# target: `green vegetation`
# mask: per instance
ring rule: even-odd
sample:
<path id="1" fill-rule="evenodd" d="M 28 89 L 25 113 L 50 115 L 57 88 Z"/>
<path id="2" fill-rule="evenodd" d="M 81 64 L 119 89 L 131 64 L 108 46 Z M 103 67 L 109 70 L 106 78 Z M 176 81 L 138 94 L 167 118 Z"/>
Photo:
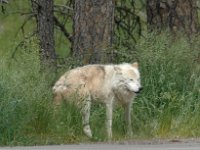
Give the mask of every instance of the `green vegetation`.
<path id="1" fill-rule="evenodd" d="M 184 37 L 175 39 L 167 34 L 159 35 L 151 34 L 140 40 L 136 46 L 138 59 L 140 66 L 144 91 L 135 100 L 133 107 L 133 128 L 134 134 L 131 138 L 135 139 L 142 138 L 155 138 L 186 137 L 196 137 L 200 136 L 199 128 L 200 96 L 199 88 L 200 82 L 200 68 L 197 62 L 197 53 L 199 49 L 198 39 L 189 42 Z M 16 61 L 10 58 L 10 52 L 6 53 L 8 55 L 2 55 L 0 66 L 1 68 L 0 73 L 1 77 L 0 84 L 0 141 L 1 145 L 23 144 L 27 145 L 38 144 L 47 144 L 70 143 L 90 140 L 85 137 L 82 131 L 81 118 L 79 110 L 71 104 L 65 103 L 57 111 L 54 107 L 52 99 L 51 87 L 55 81 L 57 75 L 51 72 L 51 70 L 40 71 L 38 53 L 37 40 L 27 40 L 25 46 L 21 49 Z M 104 123 L 105 117 L 105 109 L 101 104 L 96 104 L 92 107 L 91 122 L 91 126 L 94 132 L 94 141 L 104 141 L 105 131 Z M 115 109 L 114 116 L 113 130 L 114 134 L 114 140 L 127 139 L 125 132 L 123 113 L 123 109 L 119 107 Z M 136 56 L 131 57 L 127 57 L 127 61 L 132 61 Z"/>
<path id="2" fill-rule="evenodd" d="M 189 42 L 183 35 L 181 35 L 175 38 L 172 36 L 165 33 L 164 34 L 157 36 L 155 34 L 149 35 L 146 39 L 139 42 L 137 46 L 139 57 L 140 65 L 141 63 L 142 81 L 144 86 L 144 90 L 141 96 L 139 96 L 134 107 L 134 110 L 138 120 L 134 121 L 138 123 L 139 127 L 143 130 L 148 129 L 149 135 L 156 137 L 186 137 L 190 136 L 195 137 L 199 136 L 199 129 L 198 122 L 200 121 L 198 116 L 200 100 L 200 67 L 197 61 L 199 50 L 199 38 L 195 38 Z M 144 122 L 144 128 L 141 128 L 141 122 Z"/>
<path id="3" fill-rule="evenodd" d="M 117 47 L 119 54 L 116 59 L 116 62 L 125 62 L 139 61 L 144 91 L 134 100 L 132 117 L 133 137 L 126 137 L 123 115 L 123 110 L 120 106 L 114 110 L 113 127 L 113 140 L 136 139 L 159 138 L 171 138 L 178 137 L 182 138 L 189 137 L 200 137 L 200 131 L 200 66 L 198 60 L 198 54 L 200 50 L 199 37 L 194 37 L 189 40 L 183 35 L 174 37 L 166 32 L 159 35 L 155 33 L 149 34 L 139 40 L 136 45 L 129 45 L 136 48 L 134 52 L 127 52 L 125 47 Z M 19 49 L 14 58 L 11 57 L 16 46 L 20 41 L 22 35 L 14 36 L 24 17 L 14 16 L 10 16 L 6 18 L 0 16 L 3 21 L 0 24 L 4 29 L 0 31 L 0 117 L 0 145 L 19 145 L 52 144 L 86 142 L 92 141 L 83 135 L 82 128 L 80 111 L 72 104 L 64 103 L 59 109 L 55 109 L 51 89 L 52 86 L 61 73 L 65 72 L 66 68 L 70 67 L 70 64 L 56 74 L 50 70 L 40 70 L 37 39 L 34 36 L 32 39 L 26 40 L 24 46 Z M 94 133 L 94 141 L 104 141 L 106 133 L 104 124 L 105 116 L 105 108 L 99 104 L 92 105 L 91 120 L 91 127 Z M 17 17 L 19 21 L 13 22 Z M 62 50 L 63 46 L 56 48 Z M 25 31 L 29 31 L 27 26 Z"/>

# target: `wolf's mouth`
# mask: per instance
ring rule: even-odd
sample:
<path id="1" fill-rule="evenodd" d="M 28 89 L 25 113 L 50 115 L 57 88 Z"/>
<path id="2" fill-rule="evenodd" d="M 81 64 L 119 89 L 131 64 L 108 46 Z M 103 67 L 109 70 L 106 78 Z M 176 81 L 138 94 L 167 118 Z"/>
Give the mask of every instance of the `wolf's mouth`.
<path id="1" fill-rule="evenodd" d="M 134 92 L 137 94 L 140 94 L 143 89 L 141 86 L 138 91 Z"/>
<path id="2" fill-rule="evenodd" d="M 142 93 L 141 92 L 143 88 L 141 87 L 137 90 L 135 90 L 128 85 L 125 85 L 126 90 L 130 92 L 132 92 L 136 94 Z"/>

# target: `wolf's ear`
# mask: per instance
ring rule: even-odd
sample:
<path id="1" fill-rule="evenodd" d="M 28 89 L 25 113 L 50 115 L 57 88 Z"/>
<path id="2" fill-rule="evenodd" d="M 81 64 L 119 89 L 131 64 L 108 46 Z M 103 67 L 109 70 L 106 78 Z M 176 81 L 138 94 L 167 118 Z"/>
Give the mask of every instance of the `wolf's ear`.
<path id="1" fill-rule="evenodd" d="M 139 66 L 140 65 L 136 62 L 132 64 L 131 63 L 132 67 L 138 68 Z"/>
<path id="2" fill-rule="evenodd" d="M 121 68 L 117 67 L 114 67 L 114 69 L 117 73 L 121 73 L 122 72 Z"/>

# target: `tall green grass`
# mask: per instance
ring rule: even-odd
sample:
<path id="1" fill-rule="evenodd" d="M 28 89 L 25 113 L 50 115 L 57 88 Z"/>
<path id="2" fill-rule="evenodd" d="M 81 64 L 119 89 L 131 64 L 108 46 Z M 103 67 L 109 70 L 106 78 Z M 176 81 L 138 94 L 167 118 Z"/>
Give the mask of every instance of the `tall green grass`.
<path id="1" fill-rule="evenodd" d="M 5 55 L 5 59 L 2 59 L 0 74 L 1 76 L 0 86 L 1 90 L 0 99 L 0 115 L 1 113 L 0 122 L 0 138 L 1 144 L 7 144 L 13 141 L 24 134 L 29 132 L 38 133 L 46 132 L 47 130 L 51 115 L 49 104 L 51 99 L 51 85 L 52 81 L 49 74 L 40 71 L 40 66 L 38 54 L 38 48 L 35 41 L 27 41 L 24 47 L 20 50 L 20 54 L 14 60 L 10 58 L 10 55 Z"/>
<path id="2" fill-rule="evenodd" d="M 180 34 L 175 37 L 166 32 L 159 35 L 154 33 L 148 34 L 141 38 L 136 45 L 130 43 L 136 43 L 128 40 L 130 50 L 128 50 L 124 47 L 116 47 L 117 51 L 115 62 L 131 62 L 138 61 L 140 65 L 141 79 L 144 90 L 134 101 L 132 117 L 133 137 L 126 136 L 126 128 L 124 122 L 123 110 L 120 106 L 114 110 L 113 119 L 113 140 L 135 139 L 158 138 L 175 138 L 200 137 L 200 61 L 198 57 L 200 50 L 200 37 L 194 37 L 189 40 L 185 36 Z M 66 143 L 87 142 L 91 141 L 82 133 L 82 124 L 80 111 L 73 104 L 63 103 L 59 109 L 54 108 L 51 87 L 59 76 L 67 70 L 61 69 L 56 75 L 51 69 L 41 70 L 40 66 L 38 50 L 38 41 L 34 38 L 26 41 L 24 46 L 19 49 L 14 58 L 11 58 L 13 50 L 22 39 L 23 35 L 20 31 L 16 37 L 15 35 L 17 30 L 21 25 L 26 16 L 21 16 L 18 14 L 12 14 L 17 8 L 30 10 L 29 5 L 20 0 L 20 4 L 18 1 L 9 3 L 6 8 L 6 15 L 0 14 L 2 29 L 0 33 L 0 130 L 0 145 L 24 145 L 47 144 L 57 144 Z M 106 132 L 105 125 L 105 108 L 100 104 L 93 104 L 91 112 L 91 117 L 90 121 L 94 136 L 94 141 L 105 141 Z M 69 49 L 65 39 L 56 31 L 56 44 L 57 54 L 66 55 Z M 34 26 L 30 21 L 24 29 L 26 34 L 33 30 Z M 65 68 L 71 67 L 71 64 L 67 64 Z M 57 3 L 62 1 L 56 0 Z"/>
<path id="3" fill-rule="evenodd" d="M 140 124 L 139 131 L 144 131 L 148 128 L 149 135 L 144 133 L 145 136 L 156 137 L 177 137 L 200 136 L 198 131 L 199 129 L 198 124 L 200 120 L 198 116 L 200 100 L 200 67 L 198 57 L 200 51 L 199 46 L 198 37 L 188 40 L 183 34 L 176 37 L 166 33 L 160 34 L 162 35 L 151 34 L 147 36 L 147 38 L 141 40 L 137 46 L 139 60 L 141 67 L 142 82 L 144 87 L 144 92 L 137 98 L 135 106 L 134 104 L 135 119 L 137 119 L 136 124 Z M 144 127 L 141 126 L 142 123 Z"/>
<path id="4" fill-rule="evenodd" d="M 124 122 L 123 110 L 120 106 L 114 110 L 113 123 L 113 140 L 155 138 L 194 137 L 200 137 L 200 117 L 200 66 L 197 60 L 199 51 L 199 39 L 197 36 L 189 41 L 183 36 L 176 38 L 166 33 L 160 35 L 150 34 L 140 40 L 136 46 L 136 51 L 131 55 L 124 55 L 120 61 L 132 62 L 134 60 L 139 61 L 141 74 L 141 79 L 144 90 L 135 100 L 133 104 L 132 122 L 133 132 L 133 137 L 126 136 L 126 128 Z M 41 70 L 38 54 L 38 43 L 36 39 L 27 40 L 25 44 L 16 55 L 15 59 L 10 59 L 10 52 L 6 52 L 1 56 L 0 65 L 0 141 L 0 145 L 23 145 L 46 144 L 74 143 L 79 142 L 88 142 L 92 141 L 83 135 L 82 128 L 82 124 L 80 111 L 73 104 L 63 103 L 57 110 L 53 104 L 51 88 L 54 83 L 60 74 L 56 74 L 50 70 Z M 106 132 L 105 125 L 105 108 L 100 104 L 93 104 L 91 112 L 91 126 L 94 136 L 94 141 L 105 141 Z M 125 53 L 124 49 L 119 48 L 119 52 Z M 65 72 L 65 69 L 59 72 Z"/>

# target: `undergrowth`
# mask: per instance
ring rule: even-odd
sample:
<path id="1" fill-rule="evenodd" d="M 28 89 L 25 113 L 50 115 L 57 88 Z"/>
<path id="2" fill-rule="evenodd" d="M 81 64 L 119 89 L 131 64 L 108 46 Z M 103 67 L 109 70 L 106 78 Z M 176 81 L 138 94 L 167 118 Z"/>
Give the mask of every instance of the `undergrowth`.
<path id="1" fill-rule="evenodd" d="M 190 41 L 182 36 L 175 38 L 168 34 L 164 33 L 160 35 L 150 34 L 140 40 L 136 46 L 136 52 L 132 55 L 123 55 L 123 57 L 117 57 L 117 62 L 131 62 L 135 60 L 139 61 L 141 74 L 141 79 L 144 90 L 135 100 L 133 104 L 132 123 L 133 133 L 133 137 L 127 137 L 124 122 L 123 110 L 120 106 L 114 110 L 113 123 L 113 140 L 159 138 L 196 137 L 200 137 L 200 120 L 199 116 L 200 112 L 200 66 L 198 61 L 199 49 L 198 37 L 191 39 Z M 38 53 L 37 40 L 27 40 L 25 45 L 20 51 L 14 59 L 10 59 L 10 53 L 4 53 L 0 62 L 0 124 L 0 145 L 24 145 L 47 144 L 75 143 L 80 142 L 87 142 L 92 141 L 83 135 L 80 111 L 72 104 L 64 103 L 57 109 L 53 104 L 53 98 L 51 88 L 54 83 L 60 74 L 56 74 L 50 70 L 41 70 L 39 60 Z M 93 141 L 105 141 L 106 132 L 105 125 L 105 108 L 100 104 L 93 104 L 91 112 L 91 125 L 94 135 Z M 127 53 L 124 48 L 119 48 L 120 53 Z M 66 70 L 60 70 L 63 74 Z"/>

